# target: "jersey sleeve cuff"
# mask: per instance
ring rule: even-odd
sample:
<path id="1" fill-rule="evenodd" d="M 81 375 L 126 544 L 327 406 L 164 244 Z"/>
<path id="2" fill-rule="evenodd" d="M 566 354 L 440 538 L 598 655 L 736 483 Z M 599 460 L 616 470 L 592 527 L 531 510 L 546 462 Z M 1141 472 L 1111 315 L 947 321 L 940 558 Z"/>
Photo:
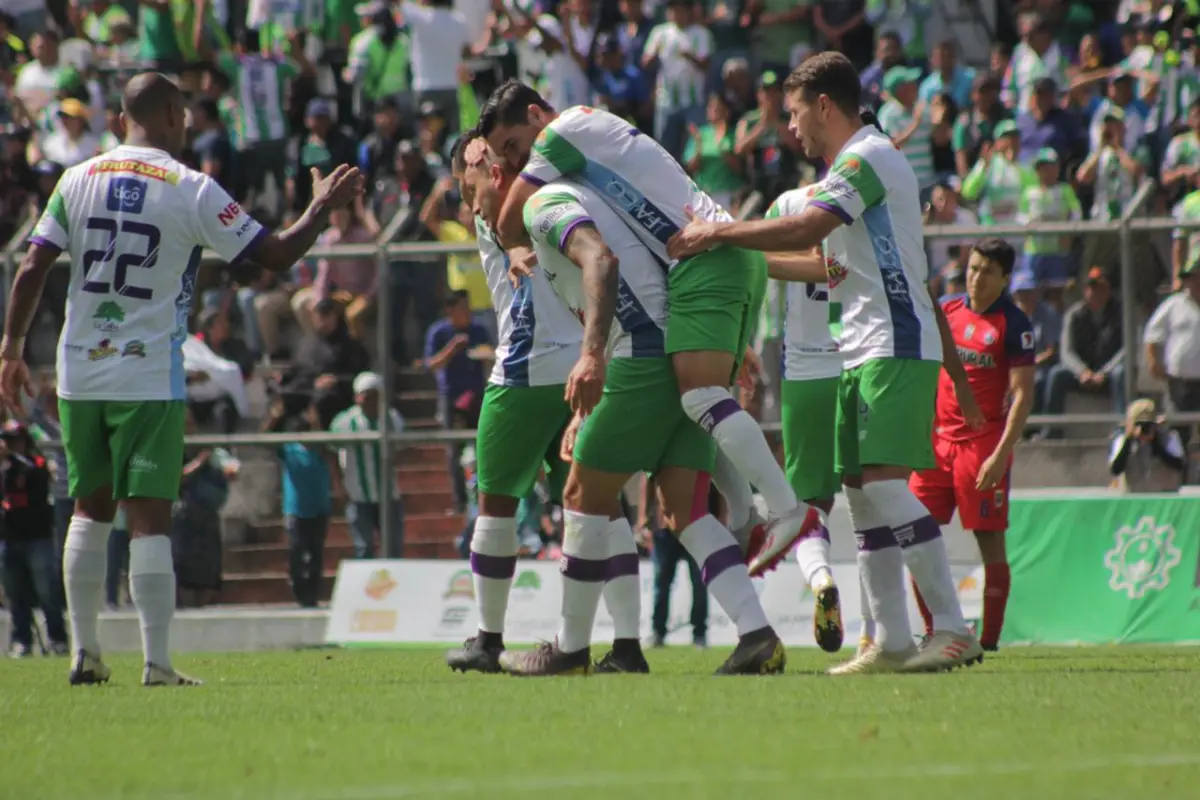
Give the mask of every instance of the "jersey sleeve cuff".
<path id="1" fill-rule="evenodd" d="M 1012 356 L 1008 359 L 1010 367 L 1021 367 L 1034 366 L 1036 362 L 1036 356 L 1032 354 L 1021 354 L 1023 355 Z"/>
<path id="2" fill-rule="evenodd" d="M 825 201 L 813 199 L 809 204 L 822 209 L 837 216 L 847 226 L 853 224 L 853 220 L 848 213 L 836 205 Z"/>
<path id="3" fill-rule="evenodd" d="M 559 238 L 557 245 L 559 251 L 564 252 L 570 234 L 579 226 L 585 224 L 590 224 L 594 226 L 594 221 L 591 217 L 584 216 L 573 220 L 567 224 Z"/>
<path id="4" fill-rule="evenodd" d="M 229 260 L 229 265 L 235 265 L 248 258 L 255 249 L 264 241 L 268 234 L 267 228 L 260 226 L 260 228 L 248 243 L 238 252 L 234 258 Z"/>
<path id="5" fill-rule="evenodd" d="M 65 248 L 54 242 L 44 237 L 35 235 L 28 238 L 28 242 L 30 245 L 34 245 L 44 249 L 51 249 L 62 252 Z"/>
<path id="6" fill-rule="evenodd" d="M 521 172 L 518 177 L 528 183 L 538 188 L 540 188 L 546 185 L 547 181 L 541 179 L 527 172 Z"/>

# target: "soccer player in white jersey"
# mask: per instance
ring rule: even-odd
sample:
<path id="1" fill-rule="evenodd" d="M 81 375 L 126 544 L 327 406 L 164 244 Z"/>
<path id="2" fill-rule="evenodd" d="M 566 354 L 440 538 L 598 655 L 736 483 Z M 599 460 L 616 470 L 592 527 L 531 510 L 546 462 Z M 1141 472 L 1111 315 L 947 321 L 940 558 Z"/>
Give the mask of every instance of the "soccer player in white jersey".
<path id="1" fill-rule="evenodd" d="M 927 289 L 928 274 L 916 177 L 902 154 L 884 134 L 860 121 L 858 73 L 842 53 L 824 52 L 801 64 L 783 84 L 791 110 L 791 126 L 810 158 L 829 158 L 832 168 L 802 212 L 768 220 L 732 223 L 695 220 L 672 240 L 669 252 L 678 258 L 726 243 L 769 251 L 806 251 L 824 242 L 826 252 L 843 266 L 826 274 L 832 300 L 842 303 L 841 351 L 844 358 L 837 414 L 837 470 L 842 474 L 859 550 L 858 561 L 876 628 L 876 641 L 849 663 L 832 669 L 833 674 L 891 671 L 918 671 L 952 667 L 980 660 L 983 651 L 963 619 L 939 526 L 906 485 L 910 473 L 934 464 L 931 439 L 935 400 L 943 353 L 968 417 L 978 424 L 982 419 L 945 323 Z M 906 561 L 933 614 L 935 633 L 916 649 L 907 615 L 903 568 Z"/>
<path id="2" fill-rule="evenodd" d="M 479 633 L 445 657 L 452 670 L 498 672 L 506 611 L 518 549 L 515 515 L 520 499 L 528 494 L 544 464 L 554 501 L 560 500 L 569 465 L 560 457 L 561 439 L 573 416 L 565 397 L 565 382 L 579 356 L 584 327 L 551 286 L 554 273 L 539 267 L 513 287 L 509 279 L 508 261 L 491 228 L 515 174 L 488 150 L 486 142 L 474 131 L 462 135 L 452 158 L 452 170 L 460 184 L 462 197 L 475 210 L 480 255 L 498 319 L 499 339 L 493 371 L 484 397 L 476 444 L 480 515 L 476 520 L 470 558 L 480 619 Z M 648 673 L 649 669 L 640 645 L 640 589 L 636 541 L 614 493 L 602 592 L 614 625 L 614 648 L 593 667 L 598 672 Z"/>
<path id="3" fill-rule="evenodd" d="M 739 643 L 717 674 L 770 674 L 783 671 L 787 654 L 764 614 L 734 535 L 707 512 L 705 503 L 715 449 L 713 440 L 681 409 L 673 366 L 667 355 L 667 310 L 669 291 L 661 265 L 597 191 L 580 183 L 558 179 L 539 189 L 525 204 L 525 224 L 542 270 L 552 275 L 556 290 L 584 319 L 583 349 L 566 385 L 573 411 L 586 417 L 578 431 L 570 474 L 564 494 L 565 526 L 563 541 L 563 622 L 556 640 L 531 651 L 504 653 L 500 664 L 514 674 L 543 676 L 578 674 L 587 669 L 591 634 L 605 572 L 610 505 L 632 475 L 642 470 L 653 475 L 667 526 L 699 565 L 707 587 L 738 629 Z"/>
<path id="4" fill-rule="evenodd" d="M 496 231 L 509 250 L 530 243 L 523 222 L 524 205 L 539 186 L 561 177 L 576 179 L 599 194 L 638 237 L 668 275 L 670 298 L 666 350 L 673 364 L 685 413 L 714 437 L 719 449 L 712 477 L 729 505 L 731 523 L 750 557 L 754 553 L 751 484 L 764 496 L 771 519 L 765 539 L 790 543 L 822 524 L 818 510 L 798 501 L 756 421 L 735 400 L 729 390 L 753 335 L 766 287 L 765 259 L 748 249 L 723 247 L 675 262 L 667 256 L 666 241 L 694 215 L 711 220 L 733 219 L 698 187 L 659 144 L 610 112 L 579 106 L 556 113 L 537 92 L 515 80 L 501 85 L 482 108 L 479 128 L 499 155 L 521 169 L 521 180 L 509 194 Z"/>
<path id="5" fill-rule="evenodd" d="M 145 685 L 193 685 L 199 682 L 176 672 L 169 657 L 169 634 L 176 594 L 171 543 L 167 535 L 182 472 L 186 404 L 182 348 L 203 248 L 208 247 L 230 263 L 247 258 L 272 271 L 285 271 L 312 247 L 333 209 L 350 204 L 363 188 L 358 170 L 342 167 L 323 179 L 314 171 L 313 202 L 295 225 L 280 234 L 270 234 L 240 208 L 216 182 L 175 160 L 186 144 L 185 105 L 181 91 L 163 74 L 143 73 L 131 78 L 124 91 L 122 116 L 127 133 L 126 144 L 66 171 L 52 194 L 15 278 L 0 353 L 0 400 L 16 408 L 29 385 L 29 371 L 23 360 L 25 336 L 35 315 L 48 272 L 61 252 L 69 253 L 71 272 L 66 317 L 57 354 L 57 384 L 71 495 L 77 501 L 65 543 L 64 570 L 74 657 L 69 677 L 72 685 L 107 682 L 110 672 L 102 660 L 97 625 L 105 578 L 107 541 L 118 502 L 122 506 L 130 533 L 130 587 L 141 625 Z"/>

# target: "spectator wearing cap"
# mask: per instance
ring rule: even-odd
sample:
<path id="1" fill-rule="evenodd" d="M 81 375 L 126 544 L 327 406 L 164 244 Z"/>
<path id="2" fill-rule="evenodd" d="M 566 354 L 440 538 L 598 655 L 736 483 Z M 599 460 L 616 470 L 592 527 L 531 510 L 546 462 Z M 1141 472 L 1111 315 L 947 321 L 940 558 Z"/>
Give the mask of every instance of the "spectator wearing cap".
<path id="1" fill-rule="evenodd" d="M 1060 362 L 1049 371 L 1046 389 L 1046 410 L 1048 414 L 1064 413 L 1068 392 L 1108 393 L 1113 412 L 1120 413 L 1125 409 L 1124 378 L 1124 350 L 1121 306 L 1113 295 L 1110 282 L 1101 267 L 1092 267 L 1088 274 L 1082 298 L 1068 309 L 1063 320 Z M 1043 431 L 1044 438 L 1057 438 L 1061 433 L 1051 427 Z"/>
<path id="2" fill-rule="evenodd" d="M 404 517 L 400 494 L 394 475 L 386 478 L 387 492 L 381 488 L 381 446 L 377 441 L 339 445 L 338 465 L 340 469 L 340 482 L 348 496 L 346 514 L 354 544 L 356 558 L 374 558 L 382 513 L 390 514 L 390 533 L 386 548 L 389 558 L 402 557 Z M 329 427 L 333 433 L 355 433 L 380 431 L 381 405 L 387 403 L 388 433 L 399 433 L 404 431 L 404 419 L 382 396 L 382 380 L 374 372 L 362 372 L 353 380 L 354 404 L 336 416 Z M 390 500 L 384 509 L 385 492 Z"/>
<path id="3" fill-rule="evenodd" d="M 293 213 L 300 214 L 306 208 L 312 197 L 312 182 L 309 171 L 314 167 L 326 176 L 340 165 L 354 165 L 356 161 L 356 146 L 354 140 L 333 122 L 334 106 L 331 101 L 321 98 L 314 98 L 308 102 L 305 111 L 305 130 L 291 145 L 289 176 L 287 183 L 288 206 Z"/>
<path id="4" fill-rule="evenodd" d="M 689 125 L 689 140 L 684 150 L 682 163 L 699 188 L 707 193 L 724 209 L 734 208 L 735 197 L 745 188 L 745 161 L 735 154 L 734 122 L 729 107 L 720 93 L 714 92 L 709 97 L 706 110 L 707 122 L 701 126 Z"/>
<path id="5" fill-rule="evenodd" d="M 36 160 L 46 159 L 66 168 L 74 166 L 100 153 L 100 144 L 99 137 L 90 131 L 90 111 L 80 100 L 70 98 L 60 103 L 57 115 L 61 127 L 52 133 L 39 145 L 34 145 L 33 153 Z"/>
<path id="6" fill-rule="evenodd" d="M 691 0 L 668 0 L 667 19 L 651 31 L 643 56 L 643 68 L 657 67 L 655 106 L 654 137 L 674 158 L 679 159 L 686 143 L 688 124 L 703 124 L 705 112 L 705 85 L 708 65 L 713 49 L 712 33 L 697 22 Z"/>
<path id="7" fill-rule="evenodd" d="M 50 649 L 56 656 L 69 654 L 56 566 L 57 562 L 53 540 L 53 514 L 50 502 L 51 475 L 45 460 L 37 451 L 29 431 L 23 423 L 9 419 L 0 430 L 0 493 L 3 509 L 3 521 L 0 527 L 0 571 L 12 624 L 10 655 L 17 658 L 33 655 L 33 609 L 40 606 L 45 616 Z"/>
<path id="8" fill-rule="evenodd" d="M 403 136 L 402 124 L 403 120 L 398 101 L 392 97 L 382 97 L 374 104 L 373 115 L 373 129 L 360 141 L 357 151 L 357 164 L 364 177 L 368 192 L 373 192 L 377 182 L 386 176 L 394 178 L 396 174 L 395 163 L 396 149 Z"/>
<path id="9" fill-rule="evenodd" d="M 1167 147 L 1161 167 L 1161 181 L 1163 188 L 1172 198 L 1187 194 L 1196 189 L 1200 189 L 1200 95 L 1191 102 L 1187 112 L 1187 129 L 1175 136 Z"/>
<path id="10" fill-rule="evenodd" d="M 444 303 L 445 317 L 431 326 L 425 335 L 424 367 L 436 374 L 439 397 L 439 421 L 444 429 L 454 429 L 458 417 L 463 417 L 467 427 L 475 427 L 485 385 L 485 365 L 495 356 L 491 349 L 494 344 L 487 329 L 474 320 L 468 295 L 464 290 L 449 293 Z M 448 468 L 453 482 L 455 509 L 461 512 L 466 506 L 467 499 L 465 481 L 460 464 L 461 448 L 454 445 L 447 445 Z"/>
<path id="11" fill-rule="evenodd" d="M 874 32 L 895 30 L 889 26 L 874 27 L 867 20 L 867 0 L 818 0 L 814 4 L 813 21 L 824 47 L 842 52 L 859 68 L 870 60 L 873 46 L 877 44 L 874 38 Z M 904 43 L 902 33 L 899 37 L 902 48 Z M 919 55 L 924 58 L 923 52 Z"/>
<path id="12" fill-rule="evenodd" d="M 1063 320 L 1059 308 L 1044 301 L 1033 277 L 1030 273 L 1024 271 L 1013 274 L 1010 291 L 1017 305 L 1026 315 L 1032 324 L 1035 340 L 1035 358 L 1034 407 L 1032 413 L 1042 413 L 1045 402 L 1045 389 L 1050 371 L 1058 362 Z"/>
<path id="13" fill-rule="evenodd" d="M 1016 224 L 1022 197 L 1026 188 L 1037 183 L 1037 179 L 1032 170 L 1020 164 L 1017 157 L 1019 152 L 1019 134 L 1015 121 L 1005 120 L 996 125 L 993 132 L 995 143 L 991 146 L 986 145 L 982 148 L 978 162 L 964 180 L 962 194 L 965 200 L 978 201 L 981 223 L 989 225 Z M 1016 250 L 1021 247 L 1020 238 L 1008 239 Z"/>
<path id="14" fill-rule="evenodd" d="M 620 43 L 614 35 L 602 32 L 596 39 L 597 62 L 591 73 L 592 88 L 598 105 L 638 126 L 653 118 L 652 96 L 645 72 L 640 66 L 628 63 L 622 53 Z"/>
<path id="15" fill-rule="evenodd" d="M 50 29 L 33 36 L 30 41 L 30 51 L 33 58 L 22 65 L 16 73 L 15 81 L 12 85 L 12 92 L 21 102 L 30 116 L 34 117 L 54 98 L 60 73 L 69 67 L 59 57 L 59 35 Z"/>
<path id="16" fill-rule="evenodd" d="M 1082 209 L 1072 186 L 1060 178 L 1059 157 L 1054 149 L 1048 147 L 1042 149 L 1033 159 L 1037 183 L 1026 186 L 1022 194 L 1018 218 L 1021 224 L 1059 223 L 1082 219 Z M 1058 235 L 1039 235 L 1026 237 L 1020 272 L 1029 273 L 1038 286 L 1057 296 L 1071 278 L 1070 259 L 1073 237 Z"/>
<path id="17" fill-rule="evenodd" d="M 415 101 L 419 104 L 430 100 L 443 110 L 451 132 L 457 132 L 459 125 L 458 99 L 459 67 L 462 62 L 471 58 L 471 37 L 470 28 L 460 12 L 455 11 L 450 0 L 425 0 L 420 4 L 409 1 L 401 3 L 401 14 L 411 33 L 411 65 Z"/>
<path id="18" fill-rule="evenodd" d="M 756 96 L 758 107 L 745 113 L 738 122 L 735 131 L 735 155 L 750 161 L 752 189 L 762 193 L 768 204 L 782 193 L 795 187 L 800 179 L 799 163 L 800 143 L 789 127 L 780 80 L 775 72 L 768 70 L 760 75 Z"/>
<path id="19" fill-rule="evenodd" d="M 1047 148 L 1053 149 L 1057 155 L 1056 163 L 1061 165 L 1085 156 L 1088 145 L 1085 133 L 1074 116 L 1061 108 L 1057 102 L 1057 89 L 1052 79 L 1047 77 L 1035 82 L 1031 106 L 1020 113 L 1016 119 L 1021 143 L 1020 162 L 1031 164 Z"/>
<path id="20" fill-rule="evenodd" d="M 936 179 L 931 142 L 932 128 L 929 117 L 918 103 L 918 95 L 921 72 L 916 67 L 897 66 L 889 70 L 883 81 L 883 89 L 888 98 L 879 111 L 879 123 L 903 154 L 915 174 L 925 200 Z"/>
<path id="21" fill-rule="evenodd" d="M 879 36 L 875 46 L 875 60 L 860 73 L 860 81 L 863 91 L 863 102 L 874 108 L 882 102 L 883 80 L 888 71 L 894 67 L 907 65 L 904 57 L 903 46 L 900 35 L 893 31 L 886 31 Z"/>
<path id="22" fill-rule="evenodd" d="M 1111 119 L 1119 119 L 1123 127 L 1123 148 L 1130 153 L 1135 152 L 1141 144 L 1149 111 L 1145 103 L 1134 95 L 1134 78 L 1131 72 L 1119 71 L 1114 74 L 1109 83 L 1107 97 L 1097 108 L 1089 133 L 1089 143 L 1091 152 L 1096 152 L 1109 143 L 1105 138 L 1106 128 Z M 1115 109 L 1118 113 L 1112 114 Z"/>
<path id="23" fill-rule="evenodd" d="M 401 30 L 386 3 L 381 0 L 368 0 L 355 6 L 354 10 L 360 21 L 361 29 L 350 40 L 346 66 L 342 72 L 341 79 L 358 93 L 359 118 L 368 118 L 377 106 L 387 97 L 396 103 L 401 114 L 412 109 L 408 74 L 410 62 L 410 41 L 408 33 Z"/>
<path id="24" fill-rule="evenodd" d="M 919 99 L 928 106 L 938 94 L 948 93 L 959 108 L 966 108 L 970 103 L 976 75 L 974 69 L 960 65 L 957 42 L 952 39 L 944 39 L 933 48 L 931 60 L 931 72 L 920 84 Z"/>
<path id="25" fill-rule="evenodd" d="M 974 213 L 961 205 L 957 191 L 957 179 L 945 179 L 934 186 L 925 217 L 925 224 L 951 226 L 973 226 L 979 223 Z M 931 270 L 938 280 L 952 270 L 961 271 L 965 270 L 971 247 L 975 240 L 971 237 L 959 238 L 926 238 Z"/>
<path id="26" fill-rule="evenodd" d="M 1067 86 L 1068 59 L 1054 39 L 1050 22 L 1039 15 L 1035 14 L 1029 17 L 1021 40 L 1014 49 L 1005 77 L 1001 98 L 1007 107 L 1018 109 L 1029 109 L 1034 86 L 1040 78 L 1051 77 L 1057 86 Z"/>
<path id="27" fill-rule="evenodd" d="M 1200 267 L 1194 257 L 1178 271 L 1180 290 L 1167 297 L 1157 308 L 1147 324 L 1143 338 L 1148 366 L 1153 376 L 1166 382 L 1170 410 L 1178 412 L 1200 412 Z"/>
<path id="28" fill-rule="evenodd" d="M 1126 412 L 1124 428 L 1114 434 L 1110 450 L 1109 469 L 1126 493 L 1161 493 L 1178 491 L 1184 481 L 1187 465 L 1185 445 L 1179 433 L 1164 426 L 1165 417 L 1159 415 L 1153 400 L 1143 398 L 1132 402 Z"/>
<path id="29" fill-rule="evenodd" d="M 961 112 L 955 124 L 952 136 L 952 145 L 955 155 L 957 175 L 964 179 L 979 159 L 985 144 L 990 146 L 995 137 L 994 130 L 997 124 L 1011 118 L 1011 113 L 999 100 L 1001 80 L 994 72 L 976 76 L 972 88 L 969 107 Z"/>

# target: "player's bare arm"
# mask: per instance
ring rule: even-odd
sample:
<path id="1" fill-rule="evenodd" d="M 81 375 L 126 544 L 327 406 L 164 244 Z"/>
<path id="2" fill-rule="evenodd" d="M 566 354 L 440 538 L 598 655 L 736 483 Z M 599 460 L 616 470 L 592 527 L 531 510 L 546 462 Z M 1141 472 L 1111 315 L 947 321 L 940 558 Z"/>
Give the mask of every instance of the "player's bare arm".
<path id="1" fill-rule="evenodd" d="M 985 423 L 985 419 L 970 387 L 968 377 L 959 355 L 952 331 L 943 309 L 930 288 L 929 297 L 932 302 L 942 344 L 943 358 L 943 367 L 954 384 L 956 397 L 965 420 L 972 429 L 980 429 Z"/>
<path id="2" fill-rule="evenodd" d="M 783 216 L 772 219 L 738 222 L 710 222 L 694 218 L 687 226 L 668 241 L 668 253 L 673 258 L 683 258 L 720 245 L 725 245 L 766 252 L 791 251 L 807 251 L 819 245 L 844 222 L 837 215 L 818 206 L 810 205 L 797 216 Z"/>
<path id="3" fill-rule="evenodd" d="M 357 168 L 341 165 L 328 176 L 322 176 L 316 168 L 311 170 L 313 185 L 313 198 L 308 207 L 298 220 L 286 230 L 266 236 L 247 258 L 270 272 L 286 272 L 311 249 L 319 236 L 328 226 L 329 214 L 335 209 L 348 206 L 362 193 L 363 179 Z"/>
<path id="4" fill-rule="evenodd" d="M 586 413 L 591 411 L 600 400 L 605 378 L 605 361 L 608 338 L 614 319 L 618 292 L 619 262 L 593 225 L 581 223 L 570 233 L 565 250 L 566 256 L 582 270 L 585 299 L 584 334 L 580 357 L 567 382 L 566 397 L 573 411 Z"/>
<path id="5" fill-rule="evenodd" d="M 26 335 L 38 309 L 47 277 L 61 251 L 57 248 L 34 244 L 30 245 L 16 273 L 10 296 L 3 339 L 0 343 L 0 401 L 12 410 L 19 410 L 22 390 L 33 397 L 28 368 L 23 359 Z"/>
<path id="6" fill-rule="evenodd" d="M 1021 439 L 1027 419 L 1033 407 L 1034 397 L 1035 365 L 1011 367 L 1009 373 L 1009 388 L 1010 404 L 1002 437 L 995 449 L 981 466 L 977 480 L 977 489 L 987 490 L 996 486 L 1003 479 L 1008 463 L 1017 443 Z"/>
<path id="7" fill-rule="evenodd" d="M 824 258 L 818 249 L 805 253 L 765 253 L 768 266 L 768 274 L 770 278 L 787 282 L 816 283 L 825 283 L 828 278 Z"/>
<path id="8" fill-rule="evenodd" d="M 507 250 L 518 248 L 530 249 L 532 242 L 525 228 L 523 215 L 525 204 L 540 187 L 523 178 L 514 181 L 500 211 L 497 223 L 496 233 L 502 246 Z"/>

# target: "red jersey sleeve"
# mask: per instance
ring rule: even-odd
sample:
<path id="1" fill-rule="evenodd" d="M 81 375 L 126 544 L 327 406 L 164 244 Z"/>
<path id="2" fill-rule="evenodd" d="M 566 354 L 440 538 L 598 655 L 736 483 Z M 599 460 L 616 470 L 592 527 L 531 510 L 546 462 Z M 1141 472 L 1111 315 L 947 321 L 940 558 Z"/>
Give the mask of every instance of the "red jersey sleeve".
<path id="1" fill-rule="evenodd" d="M 1009 367 L 1031 366 L 1035 363 L 1036 349 L 1035 336 L 1031 322 L 1025 313 L 1010 300 L 1003 305 L 1004 323 L 1004 346 L 1005 356 Z"/>

